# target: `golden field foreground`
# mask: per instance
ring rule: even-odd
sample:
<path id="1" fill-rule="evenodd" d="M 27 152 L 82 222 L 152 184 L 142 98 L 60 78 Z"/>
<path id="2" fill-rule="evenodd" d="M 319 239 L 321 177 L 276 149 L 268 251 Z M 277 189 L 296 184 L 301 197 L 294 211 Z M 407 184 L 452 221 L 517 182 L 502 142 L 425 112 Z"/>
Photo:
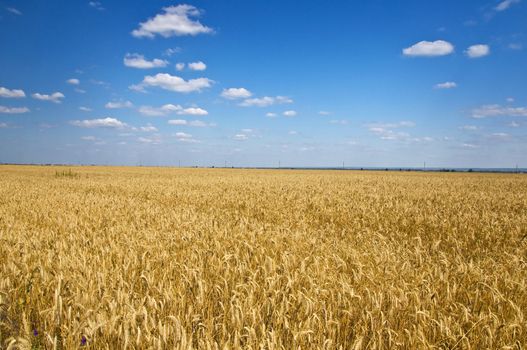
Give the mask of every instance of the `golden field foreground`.
<path id="1" fill-rule="evenodd" d="M 526 349 L 527 342 L 527 176 L 518 174 L 496 174 L 334 171 L 136 168 L 130 167 L 68 167 L 0 166 L 0 348 L 181 349 L 386 349 L 391 348 Z"/>

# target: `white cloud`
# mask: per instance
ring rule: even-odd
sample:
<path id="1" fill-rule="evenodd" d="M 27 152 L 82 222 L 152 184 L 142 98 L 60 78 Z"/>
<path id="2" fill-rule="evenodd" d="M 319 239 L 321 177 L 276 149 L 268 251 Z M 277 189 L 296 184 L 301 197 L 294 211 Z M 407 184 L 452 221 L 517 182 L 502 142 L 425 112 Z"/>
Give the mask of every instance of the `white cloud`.
<path id="1" fill-rule="evenodd" d="M 507 125 L 510 127 L 516 128 L 520 127 L 520 124 L 514 121 L 513 121 L 509 124 Z"/>
<path id="2" fill-rule="evenodd" d="M 185 63 L 180 63 L 182 62 L 178 63 L 175 66 L 176 70 L 181 71 L 185 68 Z"/>
<path id="3" fill-rule="evenodd" d="M 518 3 L 521 1 L 519 0 L 505 0 L 501 2 L 494 8 L 494 9 L 499 12 L 506 10 L 514 4 Z"/>
<path id="4" fill-rule="evenodd" d="M 60 92 L 55 92 L 51 94 L 52 95 L 36 93 L 32 94 L 32 97 L 36 99 L 46 101 L 50 101 L 56 103 L 60 103 L 63 101 L 60 101 L 66 97 Z"/>
<path id="5" fill-rule="evenodd" d="M 152 138 L 139 137 L 137 140 L 142 143 L 149 144 L 158 144 L 162 141 L 158 138 L 160 137 Z"/>
<path id="6" fill-rule="evenodd" d="M 224 89 L 221 94 L 221 97 L 228 99 L 233 99 L 248 98 L 252 96 L 252 93 L 248 90 L 244 88 L 227 88 L 229 89 Z"/>
<path id="7" fill-rule="evenodd" d="M 450 89 L 455 88 L 457 87 L 457 83 L 453 82 L 446 82 L 442 83 L 439 83 L 434 86 L 434 88 L 439 89 Z"/>
<path id="8" fill-rule="evenodd" d="M 177 114 L 184 115 L 195 115 L 199 116 L 208 115 L 208 111 L 205 110 L 201 108 L 195 107 L 189 107 L 191 108 L 187 108 L 180 110 L 182 111 L 177 112 Z"/>
<path id="9" fill-rule="evenodd" d="M 344 119 L 336 120 L 338 119 L 334 119 L 329 121 L 331 125 L 332 124 L 347 125 L 348 123 L 348 121 Z"/>
<path id="10" fill-rule="evenodd" d="M 187 64 L 188 68 L 195 71 L 204 71 L 207 67 L 205 63 L 201 61 L 196 61 L 198 62 L 192 62 Z"/>
<path id="11" fill-rule="evenodd" d="M 177 53 L 181 52 L 183 50 L 179 47 L 174 47 L 176 48 L 169 48 L 164 51 L 164 55 L 170 57 Z"/>
<path id="12" fill-rule="evenodd" d="M 405 132 L 393 130 L 394 129 L 406 127 L 411 127 L 415 126 L 415 123 L 408 121 L 402 121 L 394 123 L 376 123 L 367 125 L 369 131 L 378 136 L 384 140 L 395 140 L 406 141 L 411 140 L 410 135 Z M 418 141 L 415 138 L 414 141 Z"/>
<path id="13" fill-rule="evenodd" d="M 7 7 L 6 9 L 7 11 L 16 15 L 22 15 L 22 12 L 17 9 L 13 7 Z"/>
<path id="14" fill-rule="evenodd" d="M 206 123 L 200 120 L 193 120 L 188 122 L 188 125 L 194 127 L 211 127 L 216 125 L 212 123 Z"/>
<path id="15" fill-rule="evenodd" d="M 484 105 L 480 107 L 476 108 L 472 110 L 472 117 L 478 119 L 490 117 L 508 116 L 515 117 L 527 117 L 527 107 L 507 107 L 496 104 L 490 105 Z"/>
<path id="16" fill-rule="evenodd" d="M 184 138 L 189 139 L 187 138 L 192 138 L 192 135 L 187 133 L 182 132 L 178 132 L 174 135 L 178 138 Z"/>
<path id="17" fill-rule="evenodd" d="M 96 139 L 96 137 L 94 136 L 82 136 L 81 139 L 85 141 L 95 141 Z"/>
<path id="18" fill-rule="evenodd" d="M 7 123 L 2 123 L 4 122 L 0 123 L 0 129 L 3 128 L 8 128 L 9 127 Z"/>
<path id="19" fill-rule="evenodd" d="M 199 92 L 206 88 L 210 87 L 214 81 L 207 78 L 203 78 L 191 79 L 187 81 L 180 77 L 171 75 L 166 73 L 160 73 L 153 76 L 145 76 L 142 83 L 138 85 L 131 86 L 130 88 L 141 91 L 144 90 L 144 87 L 149 86 L 159 87 L 166 90 L 183 93 Z"/>
<path id="20" fill-rule="evenodd" d="M 69 84 L 74 85 L 78 85 L 80 84 L 80 80 L 75 78 L 70 78 L 72 79 L 68 79 L 66 82 Z"/>
<path id="21" fill-rule="evenodd" d="M 406 56 L 422 56 L 427 57 L 442 56 L 451 54 L 454 50 L 454 46 L 450 43 L 446 41 L 442 40 L 437 40 L 432 42 L 428 41 L 421 41 L 407 48 L 403 49 L 403 54 Z"/>
<path id="22" fill-rule="evenodd" d="M 279 96 L 273 97 L 265 96 L 261 98 L 254 98 L 246 99 L 238 105 L 246 107 L 252 106 L 261 107 L 266 107 L 271 105 L 292 103 L 294 101 L 293 100 L 287 97 L 283 96 Z"/>
<path id="23" fill-rule="evenodd" d="M 207 34 L 213 32 L 212 28 L 203 25 L 198 21 L 191 18 L 197 18 L 200 14 L 200 10 L 195 7 L 190 5 L 182 4 L 183 5 L 171 6 L 163 8 L 164 13 L 158 14 L 154 17 L 140 24 L 138 29 L 132 31 L 132 35 L 139 38 L 144 37 L 152 38 L 156 35 L 160 35 L 166 38 L 173 36 L 182 36 L 189 35 L 194 36 L 200 34 Z"/>
<path id="24" fill-rule="evenodd" d="M 472 125 L 465 125 L 460 127 L 461 130 L 470 131 L 475 131 L 479 129 L 479 127 Z"/>
<path id="25" fill-rule="evenodd" d="M 268 112 L 267 114 L 266 112 L 266 117 L 273 118 L 277 117 L 277 114 L 273 112 Z"/>
<path id="26" fill-rule="evenodd" d="M 132 108 L 133 106 L 132 102 L 128 101 L 111 101 L 105 104 L 105 108 L 110 109 L 117 109 L 128 108 Z"/>
<path id="27" fill-rule="evenodd" d="M 92 110 L 93 109 L 86 107 L 83 106 L 79 107 L 79 110 L 86 112 L 91 112 Z"/>
<path id="28" fill-rule="evenodd" d="M 170 120 L 169 119 L 168 124 L 173 125 L 177 125 L 195 127 L 211 127 L 216 125 L 211 123 L 206 123 L 200 120 L 186 121 L 188 120 L 178 119 L 173 119 L 175 120 Z"/>
<path id="29" fill-rule="evenodd" d="M 76 120 L 70 121 L 70 125 L 71 124 L 78 127 L 87 128 L 123 128 L 127 126 L 127 124 L 117 119 L 110 117 L 106 118 L 95 119 L 83 120 Z"/>
<path id="30" fill-rule="evenodd" d="M 179 105 L 170 104 L 166 104 L 160 107 L 142 106 L 139 109 L 139 113 L 148 116 L 163 116 L 167 115 L 171 113 L 175 113 L 179 115 L 192 115 L 199 116 L 208 115 L 208 111 L 204 109 L 198 107 L 194 107 L 184 108 Z"/>
<path id="31" fill-rule="evenodd" d="M 323 116 L 327 116 L 331 114 L 331 112 L 325 111 L 319 111 L 318 114 Z"/>
<path id="32" fill-rule="evenodd" d="M 89 1 L 89 6 L 98 10 L 101 11 L 105 10 L 106 9 L 102 6 L 101 2 L 97 1 Z"/>
<path id="33" fill-rule="evenodd" d="M 470 149 L 474 149 L 479 148 L 479 146 L 474 144 L 467 143 L 463 143 L 462 145 L 461 143 L 461 147 Z"/>
<path id="34" fill-rule="evenodd" d="M 137 54 L 136 53 L 132 54 L 127 53 L 123 59 L 124 66 L 140 69 L 147 69 L 165 67 L 168 65 L 168 61 L 156 58 L 150 61 L 146 59 L 143 55 Z"/>
<path id="35" fill-rule="evenodd" d="M 79 93 L 83 93 L 82 94 L 86 93 L 86 90 L 84 90 L 79 88 L 75 88 L 75 91 Z"/>
<path id="36" fill-rule="evenodd" d="M 296 135 L 299 133 L 297 131 L 293 130 L 292 130 L 287 133 L 290 135 Z"/>
<path id="37" fill-rule="evenodd" d="M 516 50 L 521 50 L 523 49 L 523 45 L 519 43 L 510 43 L 508 46 L 509 49 Z"/>
<path id="38" fill-rule="evenodd" d="M 495 132 L 497 133 L 493 133 L 489 136 L 496 138 L 508 138 L 510 135 L 506 133 L 502 132 Z"/>
<path id="39" fill-rule="evenodd" d="M 30 111 L 27 107 L 11 107 L 13 108 L 2 106 L 0 104 L 0 113 L 9 114 L 19 114 L 26 113 Z"/>
<path id="40" fill-rule="evenodd" d="M 146 132 L 156 132 L 159 130 L 156 127 L 149 124 L 147 126 L 143 126 L 139 128 L 141 131 Z"/>
<path id="41" fill-rule="evenodd" d="M 241 134 L 237 134 L 233 136 L 235 137 L 233 137 L 235 140 L 242 141 L 248 140 L 248 136 L 244 134 L 239 133 Z"/>
<path id="42" fill-rule="evenodd" d="M 21 98 L 26 96 L 24 91 L 19 89 L 14 89 L 10 90 L 10 89 L 4 87 L 0 87 L 0 97 L 9 98 Z"/>
<path id="43" fill-rule="evenodd" d="M 173 125 L 188 125 L 188 124 L 187 120 L 180 119 L 177 119 L 173 120 L 168 120 L 168 124 Z"/>
<path id="44" fill-rule="evenodd" d="M 473 58 L 477 58 L 486 56 L 490 54 L 490 49 L 488 45 L 482 44 L 476 44 L 478 45 L 473 45 L 468 48 L 465 51 L 465 53 L 468 57 Z"/>
<path id="45" fill-rule="evenodd" d="M 293 117 L 297 115 L 297 112 L 293 110 L 288 110 L 283 112 L 283 115 L 287 117 Z"/>
<path id="46" fill-rule="evenodd" d="M 179 142 L 192 143 L 198 143 L 199 141 L 194 139 L 192 135 L 187 133 L 181 132 L 177 132 L 174 136 L 176 137 Z"/>
<path id="47" fill-rule="evenodd" d="M 516 100 L 514 98 L 510 97 L 509 97 L 505 100 L 509 103 L 512 103 Z"/>
<path id="48" fill-rule="evenodd" d="M 183 108 L 180 105 L 166 104 L 160 107 L 142 106 L 141 106 L 138 111 L 142 114 L 148 116 L 163 116 L 173 112 L 179 111 Z"/>

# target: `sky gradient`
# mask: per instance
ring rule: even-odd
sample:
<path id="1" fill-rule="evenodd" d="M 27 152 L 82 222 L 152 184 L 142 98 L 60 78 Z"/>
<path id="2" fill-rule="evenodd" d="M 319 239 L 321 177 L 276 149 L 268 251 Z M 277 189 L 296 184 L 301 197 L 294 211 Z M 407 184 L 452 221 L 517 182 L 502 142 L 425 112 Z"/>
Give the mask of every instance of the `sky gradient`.
<path id="1" fill-rule="evenodd" d="M 189 2 L 145 1 L 131 2 L 119 1 L 29 1 L 0 1 L 0 162 L 140 165 L 225 166 L 313 166 L 392 167 L 450 167 L 527 167 L 527 1 L 516 0 L 456 1 L 370 1 L 366 2 L 326 1 L 195 1 Z"/>

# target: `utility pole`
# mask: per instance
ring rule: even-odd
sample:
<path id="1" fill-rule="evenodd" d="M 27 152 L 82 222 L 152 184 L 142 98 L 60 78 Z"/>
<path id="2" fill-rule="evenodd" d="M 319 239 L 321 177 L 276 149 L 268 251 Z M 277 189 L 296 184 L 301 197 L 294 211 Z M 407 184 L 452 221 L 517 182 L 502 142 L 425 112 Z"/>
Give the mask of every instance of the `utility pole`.
<path id="1" fill-rule="evenodd" d="M 279 159 L 278 166 L 279 170 L 281 167 L 281 162 Z"/>
<path id="2" fill-rule="evenodd" d="M 426 171 L 426 162 L 425 160 L 423 170 Z"/>

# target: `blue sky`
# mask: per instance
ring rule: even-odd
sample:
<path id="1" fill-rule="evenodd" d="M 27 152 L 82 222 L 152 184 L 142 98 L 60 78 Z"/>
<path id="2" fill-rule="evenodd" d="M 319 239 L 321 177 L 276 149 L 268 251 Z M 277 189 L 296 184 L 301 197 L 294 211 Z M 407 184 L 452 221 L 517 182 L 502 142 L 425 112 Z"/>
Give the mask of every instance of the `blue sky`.
<path id="1" fill-rule="evenodd" d="M 0 162 L 93 164 L 219 166 L 297 166 L 341 166 L 420 167 L 424 162 L 434 167 L 527 167 L 527 0 L 452 1 L 307 1 L 194 1 L 190 2 L 146 1 L 131 2 L 119 1 L 1 1 L 0 11 Z"/>

